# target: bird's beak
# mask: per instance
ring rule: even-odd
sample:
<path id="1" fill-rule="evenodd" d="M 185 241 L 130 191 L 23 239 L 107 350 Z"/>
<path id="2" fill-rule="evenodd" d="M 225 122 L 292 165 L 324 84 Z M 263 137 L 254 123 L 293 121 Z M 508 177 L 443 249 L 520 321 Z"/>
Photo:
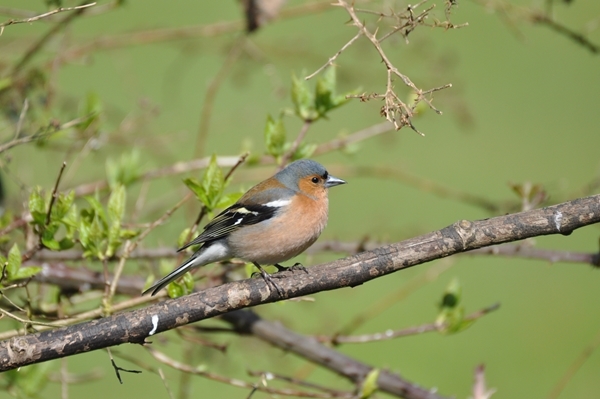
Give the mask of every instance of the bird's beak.
<path id="1" fill-rule="evenodd" d="M 325 182 L 325 187 L 328 188 L 343 184 L 346 184 L 346 181 L 343 180 L 335 177 L 331 175 L 330 174 L 327 178 L 327 179 Z"/>

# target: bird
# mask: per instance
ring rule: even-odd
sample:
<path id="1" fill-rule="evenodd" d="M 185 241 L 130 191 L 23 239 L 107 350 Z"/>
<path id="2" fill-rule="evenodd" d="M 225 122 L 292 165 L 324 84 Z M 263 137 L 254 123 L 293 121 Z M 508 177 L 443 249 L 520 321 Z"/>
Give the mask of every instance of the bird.
<path id="1" fill-rule="evenodd" d="M 170 273 L 145 290 L 142 295 L 150 292 L 154 295 L 170 283 L 192 269 L 216 262 L 236 258 L 255 264 L 268 285 L 273 285 L 281 296 L 281 290 L 261 265 L 275 265 L 279 271 L 287 269 L 279 264 L 301 254 L 316 241 L 327 224 L 328 216 L 328 189 L 346 182 L 329 174 L 324 166 L 314 160 L 302 159 L 291 163 L 271 177 L 250 188 L 237 202 L 224 210 L 208 223 L 197 237 L 182 247 L 178 251 L 182 251 L 191 246 L 202 244 L 191 257 Z M 304 267 L 298 263 L 291 267 Z"/>

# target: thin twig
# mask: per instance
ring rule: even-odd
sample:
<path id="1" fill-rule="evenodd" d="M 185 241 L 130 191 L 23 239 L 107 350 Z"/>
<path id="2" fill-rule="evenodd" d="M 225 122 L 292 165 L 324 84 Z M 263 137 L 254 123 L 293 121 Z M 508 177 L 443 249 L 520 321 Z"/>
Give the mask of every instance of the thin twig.
<path id="1" fill-rule="evenodd" d="M 371 138 L 393 130 L 393 127 L 388 120 L 387 121 L 371 126 L 353 133 L 343 138 L 337 138 L 325 143 L 319 144 L 313 153 L 313 156 L 322 155 L 322 154 L 338 150 L 343 149 L 351 145 Z"/>
<path id="2" fill-rule="evenodd" d="M 400 330 L 388 330 L 382 333 L 378 333 L 346 336 L 342 335 L 331 336 L 333 337 L 321 336 L 316 338 L 321 342 L 327 342 L 334 345 L 354 343 L 363 343 L 381 341 L 425 333 L 425 332 L 444 331 L 449 325 L 449 323 L 431 323 L 418 326 L 407 328 Z M 463 321 L 472 321 L 478 319 L 499 308 L 501 304 L 494 304 L 464 317 Z"/>
<path id="3" fill-rule="evenodd" d="M 220 22 L 212 24 L 148 30 L 101 37 L 90 42 L 73 48 L 60 55 L 60 62 L 68 62 L 95 52 L 133 46 L 202 37 L 208 38 L 240 32 L 245 28 L 245 22 L 242 18 L 237 20 Z M 310 15 L 332 9 L 329 3 L 318 0 L 293 7 L 283 8 L 274 22 Z"/>
<path id="4" fill-rule="evenodd" d="M 29 102 L 27 98 L 24 101 L 23 105 L 18 121 L 17 126 L 15 130 L 15 135 L 13 140 L 17 140 L 18 139 L 21 132 L 22 127 L 25 116 L 29 107 Z"/>
<path id="5" fill-rule="evenodd" d="M 257 384 L 253 384 L 242 380 L 226 377 L 207 371 L 202 367 L 193 367 L 175 360 L 149 346 L 144 346 L 151 355 L 158 361 L 170 367 L 183 372 L 204 377 L 214 381 L 221 382 L 236 387 L 247 389 L 256 389 L 260 391 L 278 395 L 293 396 L 313 398 L 334 398 L 329 394 L 325 394 L 287 389 L 282 389 L 274 388 Z"/>
<path id="6" fill-rule="evenodd" d="M 552 390 L 547 399 L 555 399 L 559 398 L 561 394 L 569 383 L 590 357 L 600 346 L 600 330 L 597 334 L 572 363 Z"/>
<path id="7" fill-rule="evenodd" d="M 282 170 L 286 165 L 292 158 L 294 154 L 299 147 L 301 143 L 304 139 L 312 122 L 311 120 L 305 120 L 302 126 L 298 135 L 287 152 L 282 156 L 280 161 L 279 170 Z"/>
<path id="8" fill-rule="evenodd" d="M 73 7 L 61 7 L 54 10 L 25 19 L 17 20 L 12 19 L 2 23 L 0 23 L 0 36 L 1 36 L 5 27 L 11 25 L 26 23 L 31 23 L 50 16 L 59 13 L 69 11 L 77 10 L 94 6 L 96 2 L 91 3 Z"/>
<path id="9" fill-rule="evenodd" d="M 193 193 L 188 193 L 185 197 L 149 226 L 134 240 L 128 240 L 125 245 L 125 248 L 115 271 L 113 279 L 110 285 L 110 289 L 105 302 L 108 305 L 114 296 L 117 288 L 118 282 L 124 268 L 125 263 L 131 253 L 147 235 L 171 216 L 179 208 L 192 197 Z"/>
<path id="10" fill-rule="evenodd" d="M 51 38 L 69 25 L 87 9 L 85 8 L 77 8 L 70 14 L 59 22 L 28 49 L 25 53 L 13 68 L 10 74 L 13 77 L 17 75 L 27 64 L 33 57 L 38 52 L 49 42 Z"/>
<path id="11" fill-rule="evenodd" d="M 485 378 L 485 368 L 483 364 L 479 364 L 475 369 L 474 374 L 473 395 L 472 399 L 490 399 L 493 394 L 495 393 L 495 389 L 488 389 L 486 385 Z"/>
<path id="12" fill-rule="evenodd" d="M 595 54 L 600 53 L 600 46 L 593 43 L 586 37 L 582 34 L 571 29 L 561 24 L 553 19 L 547 15 L 538 13 L 532 13 L 531 19 L 534 23 L 538 23 L 544 25 L 557 32 L 566 36 L 590 51 Z"/>
<path id="13" fill-rule="evenodd" d="M 200 115 L 199 128 L 196 137 L 195 156 L 201 156 L 204 152 L 204 145 L 209 131 L 211 118 L 213 114 L 213 108 L 216 96 L 223 82 L 240 55 L 246 39 L 242 34 L 229 51 L 217 74 L 211 80 L 209 84 L 203 101 Z"/>
<path id="14" fill-rule="evenodd" d="M 172 392 L 167 381 L 163 371 L 159 366 L 158 370 L 157 370 L 160 377 L 167 392 L 169 399 L 173 399 L 174 397 Z"/>
<path id="15" fill-rule="evenodd" d="M 51 212 L 54 204 L 58 195 L 58 187 L 62 176 L 66 166 L 66 162 L 64 161 L 63 161 L 53 189 L 47 213 L 46 215 L 45 226 L 48 227 L 50 223 L 51 219 Z"/>
<path id="16" fill-rule="evenodd" d="M 206 168 L 209 165 L 211 157 L 205 157 L 185 162 L 178 162 L 172 165 L 151 170 L 135 177 L 134 181 L 153 179 L 191 172 L 197 170 Z M 104 190 L 110 187 L 107 180 L 101 180 L 95 182 L 83 184 L 74 188 L 76 198 L 77 197 L 93 194 L 94 192 Z M 219 156 L 217 159 L 217 163 L 220 167 L 233 166 L 237 164 L 239 160 L 240 156 Z"/>
<path id="17" fill-rule="evenodd" d="M 377 32 L 371 33 L 357 15 L 353 4 L 351 5 L 343 0 L 338 0 L 334 5 L 343 7 L 350 16 L 354 26 L 358 28 L 362 35 L 368 38 L 379 54 L 387 69 L 387 79 L 386 92 L 384 96 L 385 104 L 382 108 L 381 113 L 387 120 L 394 124 L 397 130 L 405 126 L 409 126 L 413 130 L 419 134 L 424 135 L 414 125 L 411 120 L 416 106 L 419 102 L 424 101 L 437 115 L 442 113 L 432 103 L 431 99 L 427 98 L 426 93 L 431 93 L 431 91 L 426 92 L 420 89 L 413 83 L 409 77 L 401 73 L 391 62 L 381 47 L 381 40 L 376 37 Z M 397 95 L 394 91 L 392 75 L 400 78 L 404 84 L 413 90 L 417 97 L 415 103 L 412 107 L 407 106 Z M 410 22 L 407 26 L 411 27 L 404 33 L 404 37 L 418 25 L 424 23 L 424 20 L 431 8 L 427 9 L 415 17 L 412 11 L 417 6 L 409 6 L 407 10 L 409 14 L 408 18 Z M 373 98 L 380 98 L 379 94 L 374 96 L 360 97 L 363 101 Z"/>
<path id="18" fill-rule="evenodd" d="M 364 32 L 360 31 L 358 33 L 339 50 L 331 57 L 330 57 L 328 61 L 314 72 L 311 74 L 305 77 L 305 80 L 309 80 L 315 76 L 327 67 L 331 65 L 337 59 L 340 54 L 344 51 L 351 45 L 360 37 L 361 37 L 363 33 Z"/>
<path id="19" fill-rule="evenodd" d="M 14 315 L 11 313 L 1 308 L 0 307 L 0 312 L 1 314 L 19 322 L 25 325 L 32 325 L 49 327 L 53 327 L 53 323 L 48 323 L 24 319 Z"/>
<path id="20" fill-rule="evenodd" d="M 290 377 L 279 374 L 266 371 L 255 371 L 249 370 L 248 374 L 252 376 L 258 376 L 264 379 L 269 380 L 276 379 L 288 382 L 297 385 L 309 388 L 319 390 L 335 396 L 333 397 L 350 397 L 354 398 L 355 396 L 346 391 L 335 390 L 325 386 L 313 383 L 308 382 L 297 378 Z"/>
<path id="21" fill-rule="evenodd" d="M 67 129 L 87 119 L 89 116 L 84 116 L 70 121 L 63 124 L 59 125 L 52 123 L 41 131 L 36 133 L 13 140 L 0 146 L 0 154 L 18 145 L 25 144 L 35 140 L 45 138 L 49 136 L 62 130 Z"/>

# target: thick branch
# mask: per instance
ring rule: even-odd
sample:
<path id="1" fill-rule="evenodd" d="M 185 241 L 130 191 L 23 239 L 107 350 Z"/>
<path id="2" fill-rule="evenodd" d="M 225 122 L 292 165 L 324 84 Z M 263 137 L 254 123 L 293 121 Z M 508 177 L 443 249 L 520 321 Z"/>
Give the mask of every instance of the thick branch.
<path id="1" fill-rule="evenodd" d="M 542 235 L 559 234 L 567 235 L 577 228 L 600 222 L 600 194 L 540 209 L 472 222 L 463 220 L 440 230 L 398 243 L 381 247 L 326 264 L 309 268 L 307 273 L 287 271 L 279 275 L 278 283 L 283 291 L 283 298 L 269 288 L 262 279 L 249 279 L 226 284 L 176 299 L 164 301 L 148 307 L 58 329 L 13 338 L 0 343 L 0 372 L 31 364 L 125 343 L 145 343 L 149 336 L 197 321 L 253 306 L 345 287 L 354 287 L 376 278 L 413 266 L 455 254 L 483 247 Z"/>

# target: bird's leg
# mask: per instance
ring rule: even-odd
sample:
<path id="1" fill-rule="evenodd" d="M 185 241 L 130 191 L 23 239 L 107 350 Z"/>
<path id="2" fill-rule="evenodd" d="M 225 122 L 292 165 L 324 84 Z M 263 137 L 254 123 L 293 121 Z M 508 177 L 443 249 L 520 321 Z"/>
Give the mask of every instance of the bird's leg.
<path id="1" fill-rule="evenodd" d="M 267 285 L 267 286 L 272 285 L 276 290 L 280 297 L 283 297 L 283 292 L 280 286 L 272 279 L 271 275 L 264 270 L 258 263 L 254 262 L 253 263 L 259 270 L 262 277 L 265 281 Z"/>
<path id="2" fill-rule="evenodd" d="M 287 270 L 291 270 L 292 272 L 296 270 L 300 270 L 306 272 L 304 273 L 308 273 L 307 269 L 300 263 L 296 262 L 293 266 L 287 267 L 285 267 L 279 264 L 275 264 L 273 265 L 277 268 L 278 272 L 282 272 Z"/>

